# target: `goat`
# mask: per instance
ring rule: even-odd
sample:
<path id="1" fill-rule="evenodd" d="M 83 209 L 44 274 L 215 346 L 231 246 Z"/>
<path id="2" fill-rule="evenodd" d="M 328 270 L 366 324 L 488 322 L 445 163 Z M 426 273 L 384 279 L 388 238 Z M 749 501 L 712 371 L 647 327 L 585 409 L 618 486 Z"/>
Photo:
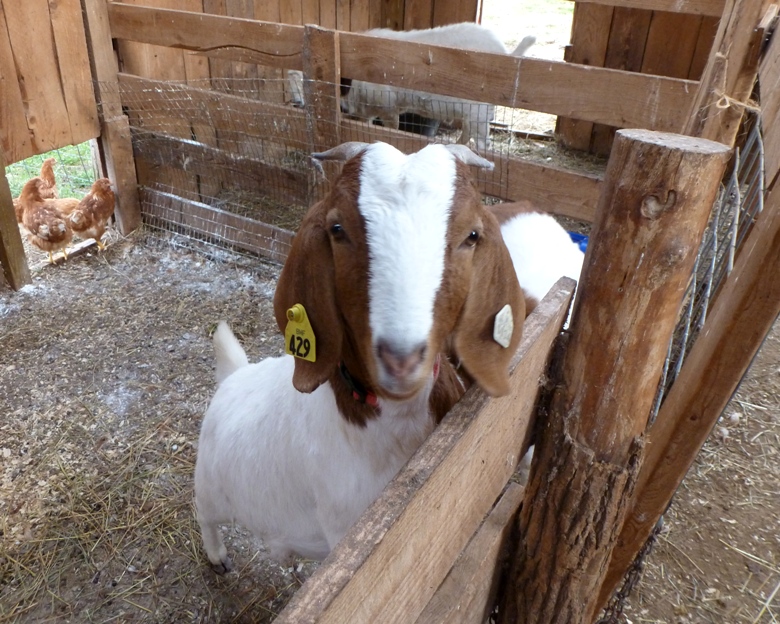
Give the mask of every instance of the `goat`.
<path id="1" fill-rule="evenodd" d="M 578 281 L 581 273 L 584 260 L 584 254 L 568 233 L 553 216 L 537 209 L 528 201 L 495 204 L 487 207 L 500 223 L 502 236 L 512 258 L 514 268 L 525 297 L 526 314 L 530 313 L 561 277 L 569 277 Z"/>
<path id="2" fill-rule="evenodd" d="M 459 143 L 466 144 L 473 138 L 477 149 L 483 150 L 489 146 L 489 125 L 494 116 L 495 106 L 449 96 L 439 96 L 419 91 L 355 80 L 342 79 L 341 112 L 366 120 L 378 118 L 384 127 L 399 129 L 399 116 L 405 113 L 414 113 L 431 120 L 447 122 L 460 122 L 462 128 Z M 367 35 L 498 54 L 507 54 L 508 50 L 490 29 L 472 22 L 465 22 L 433 28 L 407 31 L 395 31 L 388 29 L 373 29 L 365 32 Z M 535 36 L 526 36 L 511 54 L 522 57 L 535 41 Z M 424 132 L 428 137 L 435 133 L 436 127 L 424 123 Z"/>
<path id="3" fill-rule="evenodd" d="M 431 145 L 408 156 L 386 144 L 346 143 L 314 157 L 347 161 L 326 198 L 310 207 L 295 237 L 274 294 L 274 313 L 283 332 L 297 303 L 302 305 L 315 339 L 315 361 L 287 355 L 250 364 L 235 337 L 223 323 L 214 335 L 219 385 L 203 420 L 195 472 L 196 509 L 208 559 L 219 573 L 231 568 L 217 525 L 236 520 L 262 539 L 271 558 L 283 561 L 293 554 L 322 560 L 424 440 L 465 389 L 446 353 L 451 348 L 468 375 L 492 396 L 508 393 L 508 364 L 518 344 L 525 315 L 523 297 L 496 220 L 481 203 L 467 166 L 493 167 L 464 146 Z"/>

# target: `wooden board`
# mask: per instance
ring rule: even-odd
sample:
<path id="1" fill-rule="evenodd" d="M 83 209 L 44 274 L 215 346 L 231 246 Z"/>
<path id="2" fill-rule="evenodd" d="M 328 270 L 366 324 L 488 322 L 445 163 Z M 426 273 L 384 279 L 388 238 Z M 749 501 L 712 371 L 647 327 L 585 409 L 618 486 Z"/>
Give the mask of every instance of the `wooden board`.
<path id="1" fill-rule="evenodd" d="M 16 220 L 10 188 L 5 173 L 5 164 L 2 153 L 0 151 L 0 168 L 4 171 L 0 178 L 0 268 L 9 286 L 16 290 L 27 284 L 31 283 L 31 277 L 18 224 Z"/>
<path id="2" fill-rule="evenodd" d="M 780 36 L 775 33 L 762 61 L 759 71 L 759 83 L 761 98 L 761 119 L 764 143 L 766 187 L 771 187 L 780 170 Z"/>
<path id="3" fill-rule="evenodd" d="M 431 0 L 433 4 L 433 22 L 422 27 L 438 26 L 467 21 L 475 21 L 477 16 L 477 4 L 479 3 L 474 0 Z"/>
<path id="4" fill-rule="evenodd" d="M 476 185 L 482 193 L 510 201 L 529 200 L 537 207 L 548 212 L 587 221 L 593 221 L 600 191 L 601 179 L 597 175 L 571 171 L 514 157 L 503 156 L 495 159 L 496 169 L 492 172 L 480 171 L 475 173 Z M 361 141 L 365 142 L 382 141 L 388 142 L 404 153 L 414 153 L 429 143 L 424 137 L 408 133 L 348 120 L 342 120 L 341 141 Z"/>
<path id="5" fill-rule="evenodd" d="M 299 171 L 265 163 L 257 160 L 230 153 L 204 144 L 159 134 L 135 135 L 134 148 L 136 160 L 145 162 L 149 168 L 161 167 L 175 169 L 198 178 L 208 178 L 213 177 L 232 181 L 232 186 L 242 191 L 258 193 L 272 198 L 277 201 L 308 206 L 307 190 L 309 175 L 309 171 Z M 198 189 L 187 189 L 193 197 L 198 195 Z M 151 184 L 150 180 L 138 180 L 143 184 Z"/>
<path id="6" fill-rule="evenodd" d="M 294 234 L 289 231 L 194 201 L 184 199 L 173 194 L 146 188 L 141 193 L 144 219 L 154 225 L 164 225 L 177 231 L 185 230 L 189 234 L 201 237 L 210 242 L 231 245 L 239 249 L 261 255 L 282 264 L 288 255 Z"/>
<path id="7" fill-rule="evenodd" d="M 4 9 L 4 3 L 8 0 L 0 0 L 0 83 L 2 87 L 2 97 L 0 97 L 0 146 L 4 160 L 7 164 L 12 164 L 25 158 L 35 153 L 28 130 L 23 100 L 8 32 Z"/>
<path id="8" fill-rule="evenodd" d="M 525 450 L 529 425 L 536 399 L 538 381 L 546 367 L 549 349 L 565 318 L 574 283 L 564 278 L 526 320 L 523 339 L 513 362 L 510 395 L 491 400 L 477 387 L 472 387 L 336 547 L 321 566 L 296 594 L 276 620 L 277 624 L 305 622 L 375 622 L 414 623 L 505 486 Z"/>
<path id="9" fill-rule="evenodd" d="M 600 67 L 604 66 L 609 38 L 609 32 L 614 10 L 612 6 L 576 2 L 574 8 L 571 43 L 565 50 L 565 62 Z M 556 134 L 563 145 L 576 149 L 589 150 L 593 124 L 577 115 L 572 117 L 560 116 L 556 124 Z"/>
<path id="10" fill-rule="evenodd" d="M 691 63 L 688 79 L 697 81 L 701 79 L 704 70 L 709 56 L 718 27 L 719 18 L 708 16 L 703 18 L 699 33 L 699 36 Z"/>
<path id="11" fill-rule="evenodd" d="M 665 11 L 669 12 L 720 17 L 724 9 L 724 0 L 576 0 L 577 4 L 584 3 L 610 5 L 608 6 L 658 11 Z"/>
<path id="12" fill-rule="evenodd" d="M 111 2 L 108 7 L 112 36 L 121 39 L 190 50 L 200 52 L 210 57 L 259 64 L 287 69 L 302 69 L 303 27 L 212 15 L 204 15 L 190 12 L 161 9 L 156 9 Z"/>
<path id="13" fill-rule="evenodd" d="M 667 76 L 677 78 L 688 78 L 702 23 L 702 17 L 694 15 L 684 15 L 655 11 L 652 16 L 641 67 L 643 73 Z"/>
<path id="14" fill-rule="evenodd" d="M 517 512 L 523 500 L 524 488 L 516 483 L 510 483 L 503 495 L 459 557 L 455 564 L 422 613 L 416 620 L 416 624 L 425 624 L 455 622 L 461 623 L 484 624 L 487 620 L 494 603 L 498 587 L 502 555 L 515 524 Z"/>
<path id="15" fill-rule="evenodd" d="M 624 127 L 634 127 L 667 131 L 680 128 L 692 101 L 696 84 L 692 81 L 645 75 L 577 64 L 483 53 L 386 39 L 351 33 L 340 33 L 342 75 L 351 78 L 512 107 L 516 107 Z M 621 98 L 604 98 L 605 93 L 621 93 Z"/>
<path id="16" fill-rule="evenodd" d="M 22 88 L 22 95 L 25 105 L 26 125 L 30 133 L 34 153 L 40 153 L 73 143 L 67 106 L 62 88 L 47 0 L 30 0 L 23 3 L 5 0 L 3 4 L 16 68 L 16 75 Z"/>

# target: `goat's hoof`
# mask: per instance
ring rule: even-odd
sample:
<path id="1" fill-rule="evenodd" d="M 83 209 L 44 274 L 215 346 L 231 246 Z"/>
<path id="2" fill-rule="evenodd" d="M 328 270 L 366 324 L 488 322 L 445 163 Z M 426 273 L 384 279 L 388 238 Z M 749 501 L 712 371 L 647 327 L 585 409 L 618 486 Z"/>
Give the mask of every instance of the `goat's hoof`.
<path id="1" fill-rule="evenodd" d="M 229 557 L 226 557 L 218 563 L 211 563 L 211 566 L 215 573 L 221 576 L 226 574 L 232 570 L 233 566 L 232 562 Z"/>

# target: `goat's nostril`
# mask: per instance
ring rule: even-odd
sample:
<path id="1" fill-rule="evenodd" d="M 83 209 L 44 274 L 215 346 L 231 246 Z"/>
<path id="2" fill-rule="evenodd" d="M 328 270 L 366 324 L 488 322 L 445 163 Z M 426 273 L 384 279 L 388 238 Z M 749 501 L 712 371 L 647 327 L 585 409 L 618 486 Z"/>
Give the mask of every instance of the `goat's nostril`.
<path id="1" fill-rule="evenodd" d="M 389 374 L 399 378 L 404 377 L 412 373 L 422 362 L 425 356 L 427 348 L 426 344 L 420 345 L 409 350 L 402 350 L 392 347 L 384 341 L 379 341 L 377 348 L 377 352 L 379 357 Z"/>

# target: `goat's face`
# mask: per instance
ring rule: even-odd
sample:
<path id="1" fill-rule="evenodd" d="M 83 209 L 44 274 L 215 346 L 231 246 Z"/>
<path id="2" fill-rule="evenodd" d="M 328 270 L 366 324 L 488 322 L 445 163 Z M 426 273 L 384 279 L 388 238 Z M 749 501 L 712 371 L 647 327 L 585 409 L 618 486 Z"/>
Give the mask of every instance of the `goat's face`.
<path id="1" fill-rule="evenodd" d="M 310 210 L 300 229 L 280 279 L 275 298 L 275 311 L 281 328 L 285 327 L 285 309 L 299 302 L 307 308 L 317 341 L 317 363 L 297 360 L 294 384 L 300 391 L 311 391 L 328 378 L 341 360 L 380 396 L 402 400 L 415 394 L 428 382 L 436 359 L 452 336 L 455 351 L 471 374 L 491 395 L 507 392 L 507 364 L 519 340 L 524 308 L 517 280 L 495 218 L 484 209 L 466 166 L 443 146 L 430 146 L 408 157 L 389 145 L 378 143 L 366 147 L 346 164 L 328 197 Z M 515 327 L 509 348 L 500 347 L 493 339 L 494 315 L 508 303 L 512 308 Z"/>

